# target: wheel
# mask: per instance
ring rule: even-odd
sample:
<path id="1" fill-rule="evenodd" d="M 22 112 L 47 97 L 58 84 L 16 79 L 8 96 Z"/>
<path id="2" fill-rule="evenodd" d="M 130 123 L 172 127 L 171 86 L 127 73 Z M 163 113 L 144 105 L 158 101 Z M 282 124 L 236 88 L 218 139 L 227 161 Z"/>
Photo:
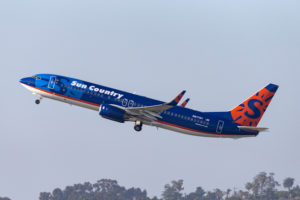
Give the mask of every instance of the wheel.
<path id="1" fill-rule="evenodd" d="M 135 125 L 134 127 L 135 131 L 140 132 L 142 130 L 142 126 L 139 125 Z"/>
<path id="2" fill-rule="evenodd" d="M 138 132 L 142 130 L 143 123 L 141 122 L 143 121 L 136 121 L 135 124 L 134 128 L 136 132 L 137 131 Z"/>
<path id="3" fill-rule="evenodd" d="M 40 100 L 38 99 L 36 100 L 35 101 L 36 104 L 40 104 Z"/>

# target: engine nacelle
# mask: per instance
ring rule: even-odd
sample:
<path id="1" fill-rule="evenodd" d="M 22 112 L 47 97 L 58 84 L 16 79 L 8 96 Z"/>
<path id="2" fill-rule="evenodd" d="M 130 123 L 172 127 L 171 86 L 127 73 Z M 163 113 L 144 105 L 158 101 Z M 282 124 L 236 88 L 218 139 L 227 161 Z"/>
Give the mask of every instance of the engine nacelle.
<path id="1" fill-rule="evenodd" d="M 125 111 L 121 109 L 111 105 L 106 104 L 102 104 L 99 111 L 99 115 L 100 115 L 104 118 L 118 122 L 123 123 L 124 123 L 125 119 Z"/>

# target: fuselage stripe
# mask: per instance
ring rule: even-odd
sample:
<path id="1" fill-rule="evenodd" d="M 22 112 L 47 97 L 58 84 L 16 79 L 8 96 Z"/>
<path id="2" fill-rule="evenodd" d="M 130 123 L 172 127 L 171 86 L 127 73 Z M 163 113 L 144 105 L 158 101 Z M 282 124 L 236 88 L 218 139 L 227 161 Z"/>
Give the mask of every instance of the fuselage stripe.
<path id="1" fill-rule="evenodd" d="M 175 124 L 173 124 L 166 122 L 158 120 L 156 120 L 156 122 L 171 126 L 182 129 L 194 132 L 203 133 L 213 135 L 217 135 L 222 136 L 222 134 L 213 133 L 209 132 L 201 131 L 192 129 L 185 127 L 180 126 Z M 242 136 L 244 135 L 232 134 L 223 134 L 224 136 L 227 135 L 226 136 L 230 135 L 231 136 Z"/>

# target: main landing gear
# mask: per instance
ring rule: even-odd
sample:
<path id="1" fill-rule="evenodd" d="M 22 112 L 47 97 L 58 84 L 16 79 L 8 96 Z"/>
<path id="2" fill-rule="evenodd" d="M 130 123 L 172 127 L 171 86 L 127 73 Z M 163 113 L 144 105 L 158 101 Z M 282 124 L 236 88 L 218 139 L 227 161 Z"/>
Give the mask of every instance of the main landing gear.
<path id="1" fill-rule="evenodd" d="M 134 129 L 136 130 L 134 131 L 140 132 L 142 129 L 142 125 L 144 124 L 140 121 L 136 121 L 135 124 Z"/>

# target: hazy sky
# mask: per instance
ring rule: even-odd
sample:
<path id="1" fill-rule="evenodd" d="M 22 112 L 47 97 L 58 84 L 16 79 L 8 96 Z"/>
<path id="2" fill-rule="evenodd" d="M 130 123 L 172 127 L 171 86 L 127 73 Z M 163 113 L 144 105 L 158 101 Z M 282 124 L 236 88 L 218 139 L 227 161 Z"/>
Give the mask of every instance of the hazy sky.
<path id="1" fill-rule="evenodd" d="M 247 181 L 251 181 L 253 176 L 262 171 L 274 172 L 278 180 L 291 176 L 296 178 L 296 183 L 300 184 L 300 144 L 299 83 L 300 67 L 300 0 L 248 0 L 244 1 L 234 0 L 143 0 L 89 0 L 85 1 L 67 0 L 30 0 L 26 1 L 2 0 L 0 4 L 0 66 L 2 90 L 0 124 L 0 196 L 7 196 L 15 200 L 38 199 L 39 193 L 87 181 L 94 182 L 102 178 L 117 179 L 122 186 L 146 188 L 150 195 L 160 195 L 164 185 L 174 179 L 184 179 L 185 191 L 191 193 L 198 185 L 208 189 L 234 187 L 241 189 Z M 54 73 L 73 77 L 167 101 L 173 98 L 183 89 L 188 90 L 186 97 L 192 98 L 187 107 L 204 111 L 224 111 L 234 107 L 270 82 L 281 86 L 259 125 L 271 128 L 269 132 L 261 134 L 255 138 L 236 140 L 195 137 L 146 126 L 140 134 L 133 131 L 133 123 L 120 124 L 101 118 L 97 112 L 45 99 L 38 106 L 34 104 L 35 98 L 18 83 L 19 79 L 37 73 Z"/>

